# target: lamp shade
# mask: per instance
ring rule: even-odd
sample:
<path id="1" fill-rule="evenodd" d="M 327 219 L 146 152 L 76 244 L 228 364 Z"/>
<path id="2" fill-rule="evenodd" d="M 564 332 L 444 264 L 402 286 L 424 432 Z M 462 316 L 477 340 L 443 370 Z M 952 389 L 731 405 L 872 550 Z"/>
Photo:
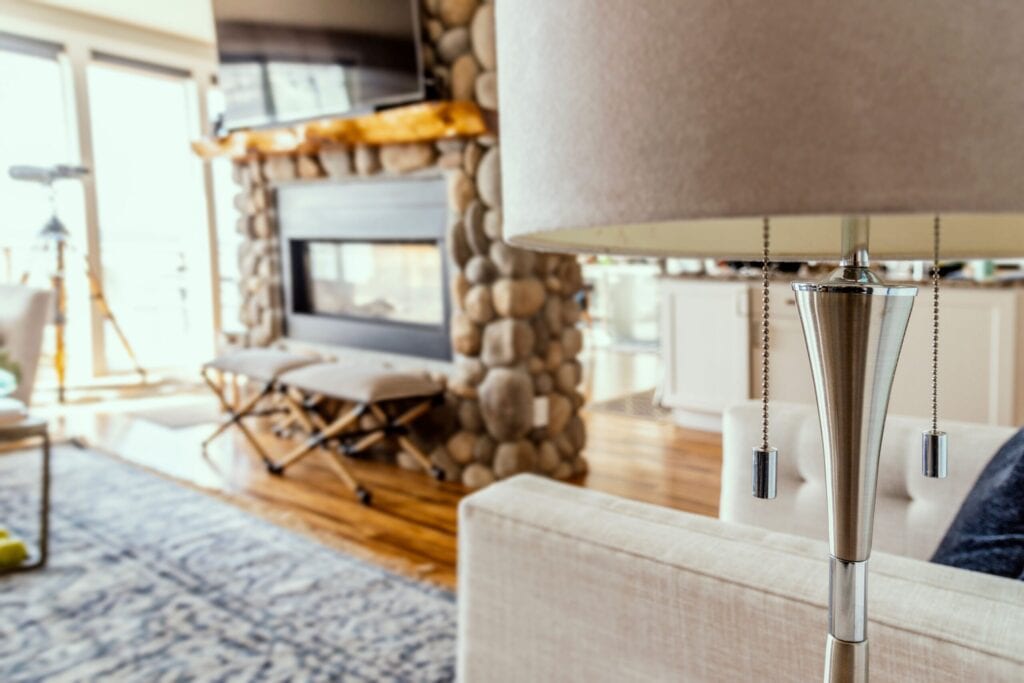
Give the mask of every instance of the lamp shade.
<path id="1" fill-rule="evenodd" d="M 771 216 L 773 259 L 835 258 L 839 250 L 839 215 L 871 215 L 871 254 L 877 258 L 919 259 L 932 255 L 932 215 L 943 214 L 943 258 L 1024 256 L 1024 203 L 1024 3 L 1001 0 L 901 0 L 897 2 L 790 0 L 509 0 L 496 2 L 505 239 L 538 249 L 732 258 L 761 258 L 761 217 Z"/>

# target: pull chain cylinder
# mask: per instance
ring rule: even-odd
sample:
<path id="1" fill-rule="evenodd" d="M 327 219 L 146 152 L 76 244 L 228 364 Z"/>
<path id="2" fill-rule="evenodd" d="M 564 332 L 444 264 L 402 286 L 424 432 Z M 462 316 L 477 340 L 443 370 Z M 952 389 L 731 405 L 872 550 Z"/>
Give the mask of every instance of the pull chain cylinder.
<path id="1" fill-rule="evenodd" d="M 777 494 L 777 449 L 769 445 L 768 433 L 769 429 L 769 339 L 770 335 L 769 320 L 770 299 L 769 276 L 770 221 L 766 216 L 763 220 L 762 302 L 761 348 L 762 362 L 762 432 L 760 446 L 752 448 L 752 494 L 759 499 L 774 499 Z"/>
<path id="2" fill-rule="evenodd" d="M 931 271 L 933 300 L 932 313 L 931 428 L 922 433 L 922 472 L 924 476 L 932 478 L 945 478 L 947 474 L 947 433 L 938 429 L 938 355 L 939 333 L 939 265 L 940 231 L 940 217 L 935 215 L 933 231 L 933 262 Z"/>

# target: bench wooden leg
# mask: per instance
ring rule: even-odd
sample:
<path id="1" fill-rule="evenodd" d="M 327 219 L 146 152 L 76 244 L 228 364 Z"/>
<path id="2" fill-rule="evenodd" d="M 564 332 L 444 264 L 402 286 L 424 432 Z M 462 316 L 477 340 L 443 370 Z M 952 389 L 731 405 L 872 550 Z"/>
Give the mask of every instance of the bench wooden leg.
<path id="1" fill-rule="evenodd" d="M 272 473 L 279 474 L 285 469 L 307 455 L 326 441 L 338 434 L 355 422 L 363 412 L 363 406 L 358 406 L 349 412 L 335 420 L 323 430 L 311 437 L 288 453 L 280 462 L 268 466 Z"/>
<path id="2" fill-rule="evenodd" d="M 384 424 L 390 427 L 404 427 L 430 410 L 433 400 L 426 400 L 414 406 L 393 420 L 389 419 L 381 407 L 375 404 L 370 407 L 371 412 Z M 415 459 L 425 471 L 429 472 L 439 481 L 444 480 L 445 476 L 444 470 L 433 464 L 428 456 L 406 436 L 398 435 L 397 440 L 402 449 Z"/>
<path id="3" fill-rule="evenodd" d="M 211 442 L 233 425 L 237 427 L 251 447 L 255 450 L 264 463 L 268 465 L 272 462 L 266 452 L 249 429 L 243 424 L 242 419 L 264 398 L 272 391 L 274 382 L 267 382 L 262 389 L 243 404 L 239 409 L 235 410 L 224 395 L 224 391 L 222 387 L 212 380 L 207 371 L 204 370 L 201 374 L 203 378 L 218 399 L 223 409 L 228 413 L 229 417 L 217 427 L 215 431 L 203 441 L 202 446 L 204 451 Z"/>

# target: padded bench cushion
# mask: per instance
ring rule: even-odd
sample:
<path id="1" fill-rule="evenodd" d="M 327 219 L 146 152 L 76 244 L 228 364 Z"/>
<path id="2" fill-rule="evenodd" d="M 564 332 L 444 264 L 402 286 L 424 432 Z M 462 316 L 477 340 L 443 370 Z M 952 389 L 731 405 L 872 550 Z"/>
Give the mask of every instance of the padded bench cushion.
<path id="1" fill-rule="evenodd" d="M 308 365 L 320 362 L 316 357 L 273 349 L 241 349 L 220 356 L 205 364 L 204 368 L 211 368 L 224 372 L 236 374 L 257 380 L 266 381 L 277 379 L 282 373 Z"/>
<path id="2" fill-rule="evenodd" d="M 400 371 L 384 367 L 368 367 L 364 365 L 349 363 L 319 363 L 287 372 L 279 377 L 280 381 L 288 386 L 334 398 L 361 403 L 374 403 L 382 401 L 421 397 L 430 397 L 443 391 L 443 386 L 424 372 Z"/>

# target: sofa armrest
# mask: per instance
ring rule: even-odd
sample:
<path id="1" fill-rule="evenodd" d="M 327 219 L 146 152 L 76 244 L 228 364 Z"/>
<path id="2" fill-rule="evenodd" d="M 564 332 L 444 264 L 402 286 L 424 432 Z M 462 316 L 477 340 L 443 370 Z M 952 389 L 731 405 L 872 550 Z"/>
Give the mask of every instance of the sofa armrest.
<path id="1" fill-rule="evenodd" d="M 606 681 L 649 680 L 723 681 L 744 680 L 803 681 L 821 678 L 827 608 L 827 547 L 821 542 L 637 503 L 523 474 L 465 498 L 459 511 L 459 677 L 465 681 Z M 1024 654 L 1018 644 L 1024 616 L 1024 584 L 879 553 L 872 558 L 870 628 L 873 681 L 1024 680 Z"/>

